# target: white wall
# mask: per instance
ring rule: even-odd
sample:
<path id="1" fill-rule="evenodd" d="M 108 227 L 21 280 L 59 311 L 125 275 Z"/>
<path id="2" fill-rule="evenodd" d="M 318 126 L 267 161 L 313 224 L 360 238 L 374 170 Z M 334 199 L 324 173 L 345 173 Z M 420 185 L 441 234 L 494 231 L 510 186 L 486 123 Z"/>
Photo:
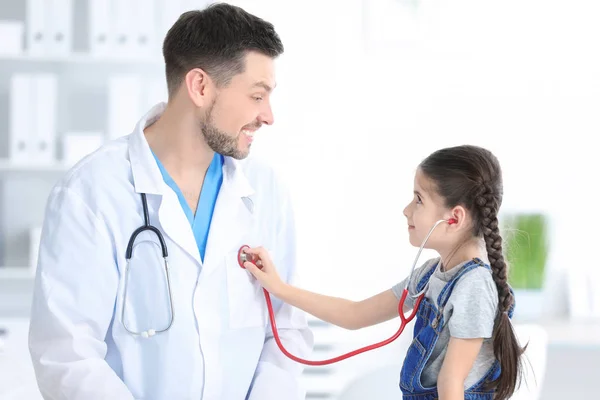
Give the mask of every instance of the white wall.
<path id="1" fill-rule="evenodd" d="M 499 158 L 504 170 L 505 193 L 503 211 L 544 211 L 551 216 L 553 242 L 548 281 L 553 295 L 549 297 L 549 313 L 562 314 L 566 312 L 563 271 L 585 263 L 585 244 L 591 246 L 594 230 L 585 224 L 589 207 L 593 209 L 598 167 L 594 159 L 596 150 L 591 144 L 600 127 L 596 111 L 600 102 L 600 59 L 597 51 L 599 5 L 595 2 L 515 1 L 498 2 L 476 1 L 421 1 L 403 8 L 393 1 L 365 2 L 380 18 L 383 14 L 396 21 L 411 21 L 401 28 L 382 19 L 373 40 L 384 37 L 391 47 L 361 42 L 362 26 L 339 23 L 349 15 L 362 22 L 361 2 L 333 2 L 316 10 L 286 5 L 272 19 L 282 27 L 288 49 L 279 79 L 277 124 L 257 144 L 256 153 L 269 158 L 287 175 L 297 203 L 305 285 L 319 290 L 359 298 L 386 288 L 404 276 L 412 262 L 414 250 L 408 245 L 402 208 L 411 198 L 413 172 L 418 162 L 433 150 L 466 142 L 490 148 Z M 301 46 L 286 32 L 308 36 Z M 327 25 L 337 26 L 333 34 L 324 34 Z M 308 14 L 318 22 L 304 18 Z"/>

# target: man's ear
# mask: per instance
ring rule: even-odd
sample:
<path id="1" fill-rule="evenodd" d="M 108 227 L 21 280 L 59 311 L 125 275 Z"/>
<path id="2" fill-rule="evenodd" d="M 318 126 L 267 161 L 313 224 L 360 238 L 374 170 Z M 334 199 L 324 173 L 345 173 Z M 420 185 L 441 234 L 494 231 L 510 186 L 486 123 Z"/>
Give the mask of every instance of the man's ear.
<path id="1" fill-rule="evenodd" d="M 185 75 L 184 84 L 190 99 L 197 107 L 202 108 L 211 103 L 214 96 L 214 83 L 208 74 L 203 70 L 199 68 L 192 69 Z"/>

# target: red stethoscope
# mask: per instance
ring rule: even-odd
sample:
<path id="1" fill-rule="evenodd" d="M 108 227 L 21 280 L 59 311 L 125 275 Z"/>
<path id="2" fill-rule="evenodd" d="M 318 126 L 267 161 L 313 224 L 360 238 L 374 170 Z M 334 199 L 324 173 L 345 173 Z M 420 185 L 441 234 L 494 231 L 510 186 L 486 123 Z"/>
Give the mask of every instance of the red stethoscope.
<path id="1" fill-rule="evenodd" d="M 382 347 L 391 343 L 399 337 L 408 323 L 412 321 L 416 315 L 420 304 L 425 294 L 425 290 L 418 294 L 414 306 L 410 315 L 406 317 L 403 311 L 405 301 L 408 294 L 408 288 L 416 265 L 420 255 L 427 241 L 434 230 L 440 223 L 446 222 L 449 224 L 454 224 L 458 221 L 453 218 L 446 220 L 438 220 L 431 229 L 423 241 L 415 259 L 398 305 L 398 313 L 401 320 L 401 324 L 398 330 L 393 336 L 386 340 L 367 346 L 358 349 L 333 358 L 319 361 L 306 360 L 293 355 L 286 350 L 281 342 L 279 337 L 269 292 L 263 288 L 264 295 L 268 309 L 269 317 L 272 328 L 274 338 L 280 350 L 289 358 L 299 363 L 314 366 L 321 366 L 336 363 L 362 353 Z M 244 262 L 251 262 L 261 268 L 258 256 L 246 253 L 243 251 L 250 246 L 242 246 L 238 252 L 238 264 L 245 270 Z"/>

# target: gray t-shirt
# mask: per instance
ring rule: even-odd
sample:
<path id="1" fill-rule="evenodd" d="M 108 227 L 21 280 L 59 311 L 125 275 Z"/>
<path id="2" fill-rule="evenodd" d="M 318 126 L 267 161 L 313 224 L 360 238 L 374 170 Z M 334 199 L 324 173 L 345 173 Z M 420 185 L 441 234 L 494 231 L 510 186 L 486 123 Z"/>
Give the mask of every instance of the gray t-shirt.
<path id="1" fill-rule="evenodd" d="M 441 332 L 433 351 L 422 373 L 421 382 L 424 387 L 433 387 L 437 385 L 437 378 L 443 363 L 450 337 L 466 339 L 473 338 L 484 338 L 483 345 L 465 382 L 464 386 L 465 390 L 472 386 L 485 376 L 494 361 L 492 336 L 495 318 L 498 307 L 498 292 L 490 271 L 483 267 L 478 267 L 463 275 L 456 284 L 448 300 L 443 312 L 445 325 Z M 409 288 L 409 294 L 405 302 L 406 306 L 413 307 L 414 303 L 417 285 L 424 275 L 437 263 L 436 269 L 430 278 L 426 290 L 425 297 L 439 308 L 437 300 L 444 286 L 450 281 L 466 262 L 460 264 L 448 271 L 440 271 L 439 258 L 428 261 L 422 266 L 415 270 Z M 392 289 L 396 297 L 400 299 L 407 279 L 395 285 Z"/>

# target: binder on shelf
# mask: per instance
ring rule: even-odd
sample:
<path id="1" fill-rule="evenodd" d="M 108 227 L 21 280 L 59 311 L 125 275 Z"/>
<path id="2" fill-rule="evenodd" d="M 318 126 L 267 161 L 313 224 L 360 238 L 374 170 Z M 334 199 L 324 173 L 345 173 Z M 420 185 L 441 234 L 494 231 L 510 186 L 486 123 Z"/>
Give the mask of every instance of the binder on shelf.
<path id="1" fill-rule="evenodd" d="M 3 38 L 0 42 L 0 55 L 11 56 L 21 55 L 23 51 L 24 22 L 20 21 L 4 21 L 0 20 L 0 38 Z"/>
<path id="2" fill-rule="evenodd" d="M 49 44 L 49 34 L 46 14 L 49 12 L 50 4 L 47 0 L 27 0 L 26 11 L 26 27 L 27 49 L 27 53 L 33 55 L 41 55 L 46 54 Z"/>
<path id="3" fill-rule="evenodd" d="M 137 21 L 141 19 L 137 13 L 141 11 L 135 9 L 135 0 L 112 0 L 110 7 L 112 26 L 112 46 L 114 54 L 118 57 L 122 58 L 135 57 L 137 48 L 136 45 L 136 33 Z M 148 25 L 152 25 L 152 21 L 140 21 L 140 23 L 144 23 Z"/>
<path id="4" fill-rule="evenodd" d="M 29 117 L 33 119 L 34 130 L 30 133 L 30 142 L 31 162 L 37 164 L 51 164 L 55 162 L 56 157 L 57 117 L 57 89 L 58 85 L 56 75 L 48 73 L 43 73 L 34 75 L 35 100 L 33 103 L 33 114 Z"/>
<path id="5" fill-rule="evenodd" d="M 48 165 L 54 163 L 55 159 L 57 96 L 57 77 L 53 74 L 46 73 L 42 74 L 34 74 L 16 73 L 11 78 L 9 124 L 10 145 L 9 158 L 12 163 L 34 165 Z"/>
<path id="6" fill-rule="evenodd" d="M 33 129 L 33 121 L 31 117 L 31 108 L 34 98 L 34 79 L 30 74 L 16 73 L 11 76 L 9 99 L 9 157 L 10 161 L 16 164 L 21 164 L 28 163 L 30 159 L 30 142 L 29 138 Z"/>
<path id="7" fill-rule="evenodd" d="M 27 0 L 26 23 L 27 53 L 34 56 L 47 55 L 60 55 L 64 56 L 68 55 L 72 52 L 73 34 L 73 0 Z"/>
<path id="8" fill-rule="evenodd" d="M 53 55 L 61 55 L 65 56 L 71 54 L 73 46 L 73 0 L 47 0 L 47 6 L 49 9 L 47 14 L 48 40 L 48 52 Z"/>
<path id="9" fill-rule="evenodd" d="M 112 37 L 110 18 L 111 18 L 111 2 L 107 0 L 89 0 L 88 18 L 89 34 L 89 53 L 93 56 L 102 57 L 111 55 L 111 49 L 113 40 Z"/>
<path id="10" fill-rule="evenodd" d="M 138 0 L 133 0 L 135 13 L 135 17 L 131 23 L 132 28 L 134 53 L 144 58 L 152 58 L 159 54 L 161 46 L 158 45 L 156 25 L 156 1 Z"/>

